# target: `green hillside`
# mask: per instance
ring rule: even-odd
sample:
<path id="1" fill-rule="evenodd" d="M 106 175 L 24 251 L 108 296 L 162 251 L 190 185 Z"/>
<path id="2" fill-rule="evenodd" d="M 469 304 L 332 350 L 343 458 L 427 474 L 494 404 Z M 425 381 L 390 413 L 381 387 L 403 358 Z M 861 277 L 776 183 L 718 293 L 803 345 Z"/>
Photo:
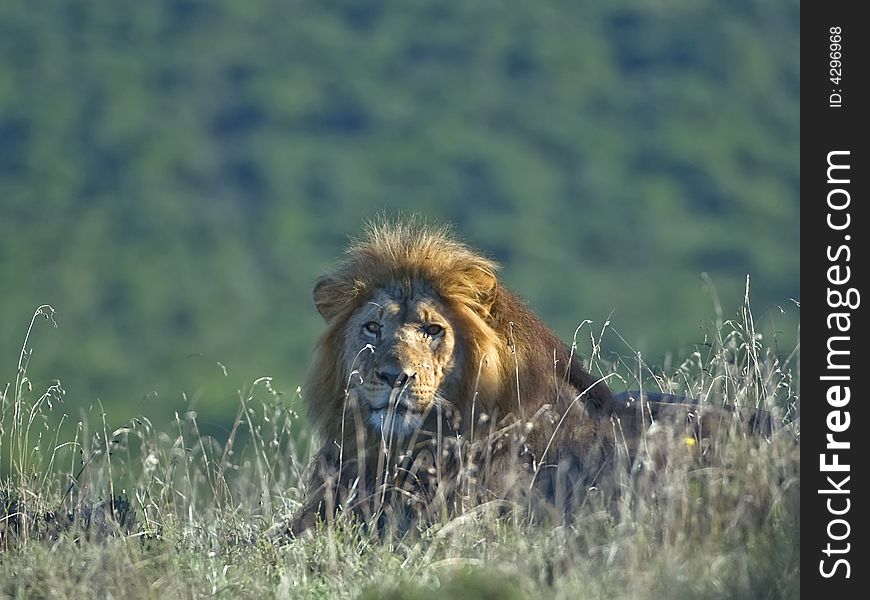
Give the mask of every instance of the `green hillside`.
<path id="1" fill-rule="evenodd" d="M 715 284 L 725 320 L 738 310 L 746 275 L 751 275 L 753 309 L 761 327 L 794 343 L 799 293 L 799 2 L 685 0 L 613 2 L 492 2 L 213 0 L 42 2 L 7 0 L 0 7 L 0 383 L 14 380 L 21 346 L 33 310 L 45 302 L 56 308 L 57 331 L 39 324 L 30 340 L 34 350 L 28 374 L 36 391 L 62 379 L 67 413 L 76 420 L 80 409 L 100 400 L 114 425 L 140 413 L 161 422 L 192 407 L 208 422 L 230 425 L 237 402 L 235 390 L 266 374 L 290 399 L 300 383 L 320 322 L 310 299 L 314 278 L 339 255 L 346 239 L 379 211 L 416 213 L 454 223 L 463 237 L 504 264 L 503 278 L 567 340 L 585 318 L 599 330 L 608 317 L 620 335 L 655 364 L 692 353 L 715 315 L 714 296 L 701 277 L 706 272 Z M 608 335 L 606 351 L 632 354 L 616 335 Z"/>

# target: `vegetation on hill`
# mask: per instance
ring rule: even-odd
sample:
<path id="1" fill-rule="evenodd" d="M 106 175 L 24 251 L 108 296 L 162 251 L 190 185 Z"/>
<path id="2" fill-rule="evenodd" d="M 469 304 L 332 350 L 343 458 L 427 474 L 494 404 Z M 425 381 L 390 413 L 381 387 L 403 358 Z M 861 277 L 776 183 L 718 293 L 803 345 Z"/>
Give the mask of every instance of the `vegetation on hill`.
<path id="1" fill-rule="evenodd" d="M 799 596 L 799 299 L 799 1 L 740 0 L 428 2 L 423 0 L 190 0 L 47 2 L 4 1 L 0 13 L 0 597 L 245 597 L 416 598 L 791 598 Z M 567 341 L 576 339 L 604 349 L 596 358 L 613 364 L 627 387 L 672 385 L 697 398 L 717 387 L 725 403 L 770 409 L 779 427 L 769 440 L 724 429 L 713 450 L 687 444 L 671 450 L 675 459 L 637 474 L 608 511 L 580 510 L 571 523 L 549 528 L 530 523 L 519 506 L 502 513 L 480 506 L 404 535 L 380 537 L 346 518 L 308 538 L 274 546 L 263 532 L 299 507 L 310 446 L 296 391 L 321 324 L 310 299 L 314 281 L 366 219 L 381 211 L 414 213 L 454 223 L 462 237 L 504 264 L 503 278 Z M 753 314 L 744 300 L 746 276 L 751 276 Z"/>
<path id="2" fill-rule="evenodd" d="M 338 255 L 346 239 L 379 210 L 414 212 L 453 223 L 466 239 L 504 264 L 504 278 L 567 340 L 584 319 L 610 323 L 631 345 L 609 335 L 604 348 L 624 355 L 640 349 L 656 363 L 668 352 L 683 358 L 708 341 L 702 324 L 716 303 L 703 272 L 714 282 L 726 320 L 737 312 L 746 274 L 752 276 L 754 309 L 771 345 L 794 341 L 798 289 L 799 3 L 689 1 L 444 3 L 418 1 L 286 2 L 282 0 L 35 3 L 12 0 L 0 4 L 0 381 L 11 381 L 29 314 L 46 302 L 56 308 L 57 331 L 34 331 L 33 385 L 42 391 L 60 378 L 71 420 L 97 401 L 115 425 L 139 414 L 163 423 L 193 408 L 227 435 L 237 389 L 259 376 L 269 375 L 292 398 L 321 324 L 309 300 L 313 279 Z"/>

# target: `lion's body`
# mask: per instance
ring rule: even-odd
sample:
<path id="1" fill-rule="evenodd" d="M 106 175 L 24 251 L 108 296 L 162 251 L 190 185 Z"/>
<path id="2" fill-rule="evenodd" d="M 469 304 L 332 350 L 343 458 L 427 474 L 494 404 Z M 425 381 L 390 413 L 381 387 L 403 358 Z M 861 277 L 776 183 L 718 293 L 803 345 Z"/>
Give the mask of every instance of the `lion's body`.
<path id="1" fill-rule="evenodd" d="M 517 297 L 498 282 L 497 265 L 456 240 L 447 231 L 409 222 L 373 224 L 363 239 L 352 244 L 335 270 L 319 279 L 314 290 L 315 304 L 326 322 L 302 393 L 310 419 L 323 443 L 311 469 L 307 504 L 290 528 L 295 534 L 311 526 L 317 515 L 329 518 L 339 504 L 369 519 L 400 504 L 420 512 L 455 508 L 457 503 L 506 497 L 519 488 L 531 490 L 556 506 L 564 506 L 602 478 L 622 450 L 631 453 L 645 421 L 643 411 L 614 398 L 604 380 L 587 372 L 576 355 Z M 611 416 L 623 409 L 620 420 Z"/>

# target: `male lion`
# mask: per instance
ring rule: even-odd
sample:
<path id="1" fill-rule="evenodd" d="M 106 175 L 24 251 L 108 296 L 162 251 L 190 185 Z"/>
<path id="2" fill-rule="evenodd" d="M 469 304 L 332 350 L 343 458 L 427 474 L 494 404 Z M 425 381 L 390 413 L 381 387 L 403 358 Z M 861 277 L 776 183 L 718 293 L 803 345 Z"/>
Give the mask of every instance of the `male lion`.
<path id="1" fill-rule="evenodd" d="M 339 506 L 370 523 L 407 522 L 408 517 L 441 515 L 468 503 L 507 498 L 519 489 L 563 512 L 594 486 L 600 487 L 621 451 L 632 452 L 644 422 L 666 410 L 668 397 L 658 394 L 643 403 L 612 394 L 604 379 L 587 373 L 577 356 L 517 297 L 502 285 L 496 275 L 499 266 L 454 238 L 448 230 L 409 220 L 392 223 L 384 221 L 368 226 L 364 237 L 352 243 L 334 270 L 316 280 L 313 302 L 326 323 L 303 389 L 308 416 L 323 443 L 310 468 L 307 503 L 287 529 L 295 535 L 313 526 L 318 516 L 330 520 Z"/>

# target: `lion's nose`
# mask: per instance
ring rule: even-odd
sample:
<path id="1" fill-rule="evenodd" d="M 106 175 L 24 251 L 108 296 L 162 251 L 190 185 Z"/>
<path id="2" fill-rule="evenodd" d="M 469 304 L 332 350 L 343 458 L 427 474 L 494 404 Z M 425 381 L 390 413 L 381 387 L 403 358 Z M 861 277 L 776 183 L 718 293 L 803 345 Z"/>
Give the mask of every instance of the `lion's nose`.
<path id="1" fill-rule="evenodd" d="M 408 381 L 410 379 L 416 375 L 416 373 L 411 371 L 405 370 L 394 372 L 387 370 L 377 370 L 375 371 L 377 378 L 394 388 L 399 388 L 404 386 Z"/>

